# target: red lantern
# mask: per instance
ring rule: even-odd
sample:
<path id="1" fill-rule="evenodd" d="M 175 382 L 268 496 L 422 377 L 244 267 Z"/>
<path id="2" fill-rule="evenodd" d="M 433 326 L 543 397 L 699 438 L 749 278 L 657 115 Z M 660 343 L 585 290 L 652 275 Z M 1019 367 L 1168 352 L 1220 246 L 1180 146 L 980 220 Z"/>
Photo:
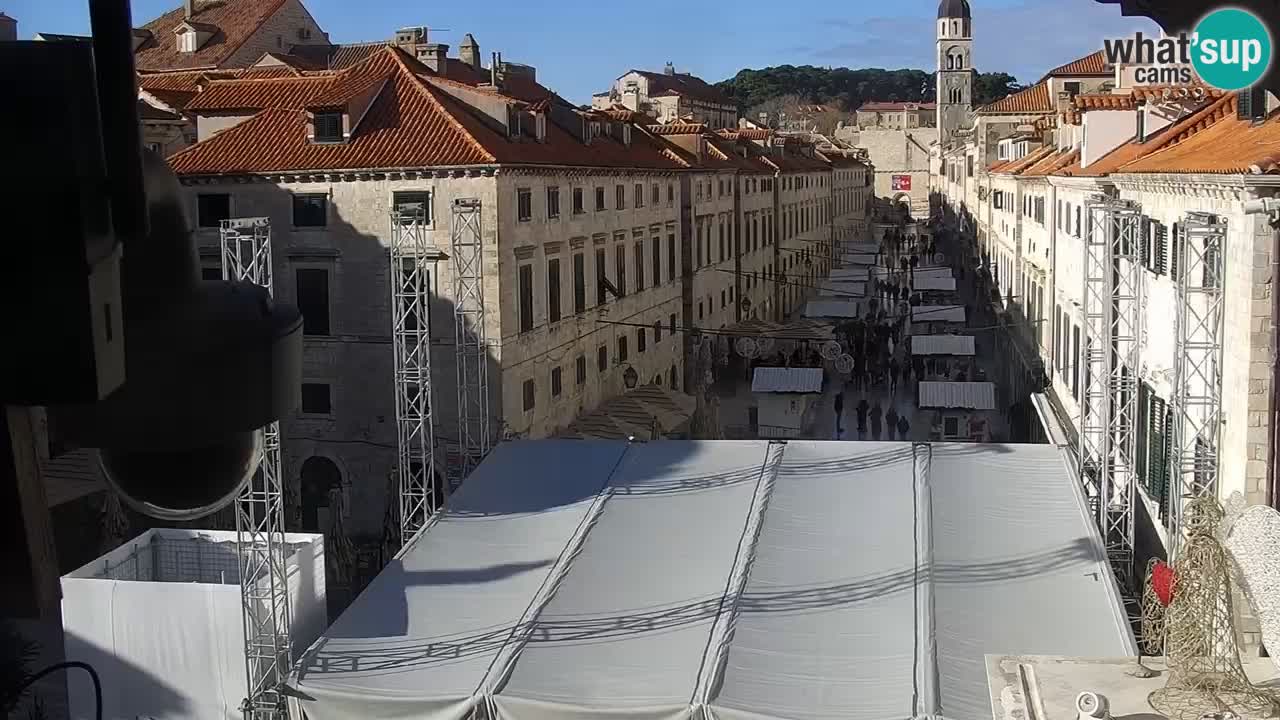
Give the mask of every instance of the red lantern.
<path id="1" fill-rule="evenodd" d="M 1159 561 L 1152 568 L 1151 582 L 1152 588 L 1160 602 L 1163 606 L 1168 607 L 1171 602 L 1176 578 L 1172 567 L 1165 562 Z"/>

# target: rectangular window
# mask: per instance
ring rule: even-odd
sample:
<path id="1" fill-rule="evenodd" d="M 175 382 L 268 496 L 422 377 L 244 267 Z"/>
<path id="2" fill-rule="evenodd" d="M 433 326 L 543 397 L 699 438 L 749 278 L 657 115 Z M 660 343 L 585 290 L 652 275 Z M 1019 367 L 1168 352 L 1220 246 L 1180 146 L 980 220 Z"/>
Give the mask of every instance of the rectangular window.
<path id="1" fill-rule="evenodd" d="M 669 281 L 673 281 L 677 277 L 676 268 L 676 242 L 674 233 L 670 233 L 667 238 L 668 268 L 668 275 Z"/>
<path id="2" fill-rule="evenodd" d="M 596 301 L 597 305 L 604 305 L 607 299 L 606 280 L 606 254 L 604 248 L 597 248 L 595 254 L 596 276 L 597 282 Z"/>
<path id="3" fill-rule="evenodd" d="M 572 212 L 576 215 L 583 214 L 585 211 L 584 198 L 584 188 L 576 187 L 572 189 Z"/>
<path id="4" fill-rule="evenodd" d="M 634 208 L 643 208 L 645 203 L 644 188 L 643 184 L 636 183 L 634 187 Z"/>
<path id="5" fill-rule="evenodd" d="M 303 327 L 304 335 L 323 336 L 330 334 L 329 278 L 327 270 L 316 268 L 298 268 L 295 273 L 296 293 L 297 305 L 303 316 L 304 323 Z"/>
<path id="6" fill-rule="evenodd" d="M 575 362 L 575 380 L 577 385 L 581 385 L 585 384 L 587 375 L 587 363 L 584 355 L 579 355 Z"/>
<path id="7" fill-rule="evenodd" d="M 585 269 L 585 259 L 583 253 L 580 252 L 573 255 L 574 309 L 574 314 L 580 314 L 584 312 L 586 308 Z"/>
<path id="8" fill-rule="evenodd" d="M 718 224 L 719 261 L 724 262 L 726 259 L 725 227 L 723 221 Z"/>
<path id="9" fill-rule="evenodd" d="M 547 264 L 548 323 L 558 322 L 561 318 L 561 308 L 560 297 L 561 291 L 560 262 L 558 258 L 549 258 Z"/>
<path id="10" fill-rule="evenodd" d="M 201 268 L 201 279 L 205 281 L 220 280 L 223 278 L 220 266 L 205 266 Z"/>
<path id="11" fill-rule="evenodd" d="M 342 112 L 318 112 L 313 115 L 314 137 L 314 142 L 321 143 L 339 143 L 344 140 L 343 117 Z"/>
<path id="12" fill-rule="evenodd" d="M 595 187 L 595 211 L 602 211 L 606 209 L 605 194 L 605 188 L 601 187 Z"/>
<path id="13" fill-rule="evenodd" d="M 222 192 L 217 194 L 201 194 L 197 196 L 197 205 L 198 225 L 202 228 L 219 228 L 222 220 L 230 219 L 231 215 L 230 206 L 230 195 Z"/>
<path id="14" fill-rule="evenodd" d="M 1153 240 L 1154 248 L 1152 264 L 1152 269 L 1158 274 L 1166 274 L 1170 266 L 1170 259 L 1167 226 L 1162 223 L 1153 221 Z"/>
<path id="15" fill-rule="evenodd" d="M 661 196 L 660 187 L 657 183 L 652 184 L 651 197 L 651 204 L 655 206 L 659 204 L 661 200 Z"/>
<path id="16" fill-rule="evenodd" d="M 669 183 L 667 187 L 667 205 L 670 206 L 674 204 L 674 183 Z"/>
<path id="17" fill-rule="evenodd" d="M 394 192 L 392 202 L 396 215 L 400 218 L 400 222 L 405 225 L 419 223 L 423 225 L 430 225 L 432 221 L 431 193 L 424 191 L 406 191 L 404 192 Z"/>
<path id="18" fill-rule="evenodd" d="M 536 390 L 534 381 L 530 379 L 523 382 L 523 410 L 526 412 L 533 410 L 536 402 Z"/>
<path id="19" fill-rule="evenodd" d="M 669 330 L 673 336 L 677 333 L 676 319 L 676 315 L 673 313 L 669 315 L 669 324 L 668 326 Z"/>
<path id="20" fill-rule="evenodd" d="M 644 353 L 646 349 L 646 328 L 640 327 L 642 328 L 637 328 L 637 353 Z"/>
<path id="21" fill-rule="evenodd" d="M 531 221 L 532 216 L 532 207 L 531 190 L 528 188 L 519 188 L 517 191 L 517 199 L 518 221 L 523 222 Z"/>
<path id="22" fill-rule="evenodd" d="M 293 226 L 298 227 L 323 227 L 327 225 L 327 213 L 328 197 L 324 194 L 299 194 L 293 196 Z"/>
<path id="23" fill-rule="evenodd" d="M 550 375 L 551 393 L 552 397 L 559 397 L 562 392 L 562 368 L 558 366 L 552 369 Z"/>
<path id="24" fill-rule="evenodd" d="M 546 189 L 547 218 L 558 218 L 560 214 L 560 191 L 558 187 L 550 187 Z"/>
<path id="25" fill-rule="evenodd" d="M 626 288 L 626 249 L 624 244 L 618 243 L 615 247 L 615 280 L 614 284 L 617 290 L 619 295 L 625 295 L 627 291 Z"/>
<path id="26" fill-rule="evenodd" d="M 622 184 L 615 185 L 615 202 L 616 206 L 615 209 L 622 210 L 626 208 L 625 188 Z"/>
<path id="27" fill-rule="evenodd" d="M 635 276 L 636 292 L 642 292 L 645 288 L 645 279 L 644 274 L 645 262 L 643 242 L 637 242 L 634 246 Z"/>
<path id="28" fill-rule="evenodd" d="M 661 285 L 661 247 L 660 236 L 655 235 L 651 240 L 652 268 L 652 282 L 654 287 Z"/>
<path id="29" fill-rule="evenodd" d="M 617 355 L 619 363 L 628 361 L 628 340 L 625 335 L 617 338 L 617 344 L 618 348 Z"/>
<path id="30" fill-rule="evenodd" d="M 1072 363 L 1073 371 L 1071 376 L 1072 397 L 1079 401 L 1079 389 L 1081 378 L 1081 370 L 1079 361 L 1080 355 L 1080 328 L 1073 325 L 1072 332 L 1071 355 L 1073 359 Z"/>
<path id="31" fill-rule="evenodd" d="M 602 373 L 607 371 L 608 367 L 608 351 L 607 346 L 602 345 L 598 348 L 597 361 L 598 372 Z"/>
<path id="32" fill-rule="evenodd" d="M 301 387 L 301 403 L 300 410 L 302 414 L 311 415 L 330 415 L 332 411 L 331 406 L 331 389 L 328 383 L 303 383 Z"/>
<path id="33" fill-rule="evenodd" d="M 519 311 L 520 332 L 530 332 L 533 328 L 534 322 L 532 265 L 525 265 L 519 266 L 518 275 Z"/>
<path id="34" fill-rule="evenodd" d="M 696 242 L 695 249 L 696 253 L 695 262 L 695 267 L 703 267 L 703 260 L 704 226 L 701 222 L 696 225 Z"/>
<path id="35" fill-rule="evenodd" d="M 653 331 L 654 329 L 654 343 L 656 344 L 662 340 L 662 326 L 660 320 L 654 323 Z"/>

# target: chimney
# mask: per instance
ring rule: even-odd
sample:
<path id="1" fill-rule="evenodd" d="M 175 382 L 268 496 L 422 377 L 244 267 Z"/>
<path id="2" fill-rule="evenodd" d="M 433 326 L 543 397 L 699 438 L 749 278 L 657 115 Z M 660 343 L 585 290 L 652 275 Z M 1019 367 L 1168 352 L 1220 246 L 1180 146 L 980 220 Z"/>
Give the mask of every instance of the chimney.
<path id="1" fill-rule="evenodd" d="M 490 84 L 497 89 L 499 87 L 498 66 L 498 53 L 494 52 L 491 55 L 490 78 Z"/>
<path id="2" fill-rule="evenodd" d="M 664 74 L 668 76 L 672 76 L 675 74 L 675 70 L 674 66 L 671 62 L 667 62 L 664 69 Z"/>
<path id="3" fill-rule="evenodd" d="M 472 35 L 468 33 L 466 33 L 460 46 L 459 56 L 461 61 L 475 70 L 478 71 L 482 70 L 480 47 Z"/>
<path id="4" fill-rule="evenodd" d="M 418 46 L 416 55 L 420 61 L 439 76 L 447 76 L 447 56 L 449 45 L 440 43 L 430 43 Z"/>
<path id="5" fill-rule="evenodd" d="M 1145 101 L 1138 104 L 1136 108 L 1136 140 L 1139 144 L 1147 142 L 1147 126 L 1146 119 L 1147 109 Z"/>
<path id="6" fill-rule="evenodd" d="M 1237 91 L 1237 119 L 1250 121 L 1256 123 L 1264 119 L 1267 114 L 1267 91 L 1259 85 Z"/>
<path id="7" fill-rule="evenodd" d="M 189 20 L 193 18 L 196 13 L 195 6 L 195 0 L 184 0 L 184 17 Z"/>

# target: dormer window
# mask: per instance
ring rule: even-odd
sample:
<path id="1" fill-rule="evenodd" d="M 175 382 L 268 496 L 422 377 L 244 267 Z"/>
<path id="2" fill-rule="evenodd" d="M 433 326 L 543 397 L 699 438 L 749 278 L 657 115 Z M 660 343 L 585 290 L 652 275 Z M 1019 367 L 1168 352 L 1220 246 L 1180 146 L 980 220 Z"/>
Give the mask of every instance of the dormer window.
<path id="1" fill-rule="evenodd" d="M 343 113 L 335 111 L 326 111 L 314 113 L 314 141 L 318 143 L 339 143 L 344 141 Z"/>
<path id="2" fill-rule="evenodd" d="M 177 47 L 180 52 L 189 53 L 196 52 L 213 37 L 219 29 L 213 25 L 192 21 L 187 21 L 179 24 L 175 29 Z"/>

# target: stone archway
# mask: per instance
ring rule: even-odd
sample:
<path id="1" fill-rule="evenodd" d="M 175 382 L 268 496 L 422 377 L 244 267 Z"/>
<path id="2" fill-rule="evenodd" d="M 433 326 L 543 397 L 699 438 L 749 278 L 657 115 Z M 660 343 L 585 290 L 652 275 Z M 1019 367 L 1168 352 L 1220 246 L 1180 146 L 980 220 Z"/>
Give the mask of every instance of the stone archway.
<path id="1" fill-rule="evenodd" d="M 341 487 L 342 482 L 341 473 L 333 461 L 323 456 L 312 456 L 303 463 L 300 473 L 301 499 L 301 528 L 302 532 L 323 533 L 328 530 L 329 524 L 330 490 Z"/>

